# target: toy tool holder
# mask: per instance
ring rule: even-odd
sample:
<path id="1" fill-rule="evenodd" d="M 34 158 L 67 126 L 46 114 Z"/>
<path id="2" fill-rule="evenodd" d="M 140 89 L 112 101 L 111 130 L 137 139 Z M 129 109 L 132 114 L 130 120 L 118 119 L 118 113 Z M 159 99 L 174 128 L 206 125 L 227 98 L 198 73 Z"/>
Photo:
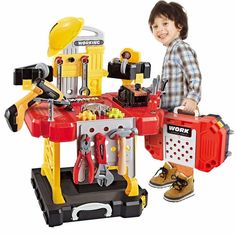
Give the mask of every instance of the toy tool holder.
<path id="1" fill-rule="evenodd" d="M 88 134 L 92 142 L 94 142 L 94 138 L 97 133 L 100 133 L 106 136 L 106 143 L 107 163 L 109 167 L 117 166 L 118 160 L 118 156 L 119 148 L 117 140 L 109 139 L 109 134 L 110 130 L 119 129 L 119 127 L 130 128 L 134 128 L 134 118 L 124 118 L 122 119 L 106 119 L 87 121 L 86 122 L 82 121 L 77 121 L 77 127 L 78 137 L 84 134 Z M 135 175 L 135 144 L 134 137 L 126 140 L 126 165 L 128 168 L 128 173 L 129 178 L 133 178 Z M 95 149 L 93 144 L 91 150 L 92 156 L 95 156 Z M 84 181 L 84 176 L 83 171 L 79 177 L 79 180 Z M 82 163 L 81 167 L 83 170 L 87 169 L 86 163 Z M 96 160 L 94 160 L 94 164 L 97 165 Z"/>
<path id="2" fill-rule="evenodd" d="M 170 112 L 165 112 L 164 119 L 164 125 L 162 131 L 156 135 L 149 135 L 145 136 L 145 147 L 155 159 L 161 160 L 165 160 L 179 164 L 192 167 L 205 172 L 208 172 L 214 168 L 222 164 L 230 152 L 228 152 L 228 145 L 229 135 L 231 132 L 227 124 L 222 121 L 221 117 L 217 115 L 195 116 Z M 178 107 L 175 112 L 179 109 Z"/>
<path id="3" fill-rule="evenodd" d="M 83 95 L 81 93 L 86 90 L 86 95 L 96 96 L 101 95 L 102 91 L 102 78 L 108 75 L 107 71 L 103 69 L 104 42 L 103 32 L 97 29 L 92 27 L 84 26 L 82 30 L 86 32 L 87 36 L 79 36 L 74 40 L 55 58 L 53 66 L 53 76 L 57 78 L 57 82 L 58 86 L 67 98 L 76 98 L 78 94 Z M 89 59 L 86 65 L 82 63 L 81 58 L 88 57 Z M 81 77 L 82 85 L 79 92 L 78 83 L 78 77 Z M 79 52 L 82 46 L 83 50 L 81 50 L 86 52 Z M 60 58 L 60 62 L 58 65 L 58 58 Z M 87 68 L 85 69 L 83 68 L 83 64 Z"/>

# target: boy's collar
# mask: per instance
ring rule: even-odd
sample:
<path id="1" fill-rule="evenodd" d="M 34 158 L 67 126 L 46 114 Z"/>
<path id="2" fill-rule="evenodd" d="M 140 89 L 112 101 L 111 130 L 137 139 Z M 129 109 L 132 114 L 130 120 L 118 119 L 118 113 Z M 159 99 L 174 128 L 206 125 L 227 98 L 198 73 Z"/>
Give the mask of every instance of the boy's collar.
<path id="1" fill-rule="evenodd" d="M 169 44 L 168 48 L 170 48 L 174 46 L 174 44 L 180 40 L 182 39 L 179 37 L 175 39 Z"/>

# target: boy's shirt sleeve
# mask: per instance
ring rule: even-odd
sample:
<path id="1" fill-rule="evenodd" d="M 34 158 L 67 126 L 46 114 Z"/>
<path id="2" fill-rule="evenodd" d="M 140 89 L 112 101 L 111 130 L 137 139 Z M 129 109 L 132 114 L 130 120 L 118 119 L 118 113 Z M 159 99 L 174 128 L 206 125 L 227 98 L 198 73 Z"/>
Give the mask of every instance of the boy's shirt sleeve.
<path id="1" fill-rule="evenodd" d="M 186 81 L 187 79 L 188 93 L 187 98 L 194 99 L 198 104 L 201 98 L 201 74 L 198 63 L 197 59 L 196 54 L 191 48 L 186 45 L 182 44 L 184 45 L 179 45 L 177 49 L 177 53 L 179 61 L 185 75 Z"/>

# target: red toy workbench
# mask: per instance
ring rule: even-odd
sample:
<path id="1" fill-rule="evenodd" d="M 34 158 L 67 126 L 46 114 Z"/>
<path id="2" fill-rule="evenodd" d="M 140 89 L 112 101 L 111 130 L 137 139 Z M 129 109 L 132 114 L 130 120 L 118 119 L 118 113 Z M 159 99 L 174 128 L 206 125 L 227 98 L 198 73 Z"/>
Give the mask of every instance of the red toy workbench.
<path id="1" fill-rule="evenodd" d="M 51 226 L 59 225 L 63 222 L 104 217 L 104 208 L 106 211 L 105 217 L 112 216 L 119 216 L 128 217 L 139 216 L 144 208 L 147 204 L 147 191 L 139 186 L 135 174 L 135 143 L 133 138 L 127 138 L 125 146 L 126 166 L 125 174 L 121 176 L 117 171 L 118 149 L 120 153 L 119 141 L 110 139 L 109 132 L 115 129 L 120 129 L 124 128 L 131 129 L 136 128 L 138 131 L 138 135 L 155 135 L 159 133 L 160 129 L 163 125 L 164 115 L 164 111 L 160 109 L 153 110 L 153 105 L 151 101 L 146 107 L 122 107 L 112 99 L 118 95 L 115 93 L 108 93 L 97 97 L 79 97 L 70 102 L 74 110 L 68 111 L 63 106 L 54 106 L 53 111 L 53 120 L 49 122 L 49 104 L 45 102 L 35 104 L 26 111 L 25 117 L 25 121 L 30 132 L 33 137 L 44 137 L 44 161 L 41 168 L 32 170 L 32 183 L 47 223 Z M 60 168 L 60 142 L 80 141 L 80 137 L 84 134 L 88 135 L 93 143 L 95 142 L 95 135 L 101 132 L 106 138 L 106 143 L 105 147 L 107 154 L 107 167 L 114 177 L 113 183 L 109 186 L 105 186 L 99 187 L 95 180 L 90 184 L 86 179 L 88 168 L 86 164 L 82 164 L 80 173 L 86 173 L 82 176 L 77 176 L 81 180 L 79 184 L 74 184 L 72 178 L 73 168 Z M 78 118 L 82 111 L 82 106 L 88 104 L 100 104 L 113 108 L 117 108 L 123 114 L 120 119 L 109 118 L 107 114 L 101 114 L 96 117 L 96 120 L 82 120 Z M 96 149 L 91 145 L 91 155 L 96 157 Z M 95 170 L 98 165 L 96 159 L 93 159 Z M 154 101 L 158 100 L 157 96 Z"/>

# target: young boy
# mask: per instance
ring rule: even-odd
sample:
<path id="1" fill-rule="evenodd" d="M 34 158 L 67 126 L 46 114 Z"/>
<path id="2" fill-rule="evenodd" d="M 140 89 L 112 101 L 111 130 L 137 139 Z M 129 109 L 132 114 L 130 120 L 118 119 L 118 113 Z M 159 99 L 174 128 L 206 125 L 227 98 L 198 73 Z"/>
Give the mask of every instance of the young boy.
<path id="1" fill-rule="evenodd" d="M 168 3 L 164 1 L 158 1 L 150 13 L 149 22 L 150 28 L 155 38 L 165 46 L 167 47 L 166 56 L 165 54 L 162 70 L 162 81 L 168 81 L 165 87 L 165 94 L 162 95 L 162 108 L 172 111 L 176 107 L 181 105 L 184 106 L 184 111 L 188 113 L 194 113 L 201 98 L 201 75 L 195 51 L 186 43 L 183 40 L 187 38 L 188 28 L 187 16 L 182 6 L 177 3 L 173 2 Z M 164 199 L 170 201 L 179 201 L 187 198 L 193 195 L 194 191 L 193 181 L 193 170 L 192 168 L 168 162 L 166 162 L 162 168 L 160 168 L 150 181 L 150 186 L 160 188 L 171 186 L 169 190 L 165 192 Z"/>

